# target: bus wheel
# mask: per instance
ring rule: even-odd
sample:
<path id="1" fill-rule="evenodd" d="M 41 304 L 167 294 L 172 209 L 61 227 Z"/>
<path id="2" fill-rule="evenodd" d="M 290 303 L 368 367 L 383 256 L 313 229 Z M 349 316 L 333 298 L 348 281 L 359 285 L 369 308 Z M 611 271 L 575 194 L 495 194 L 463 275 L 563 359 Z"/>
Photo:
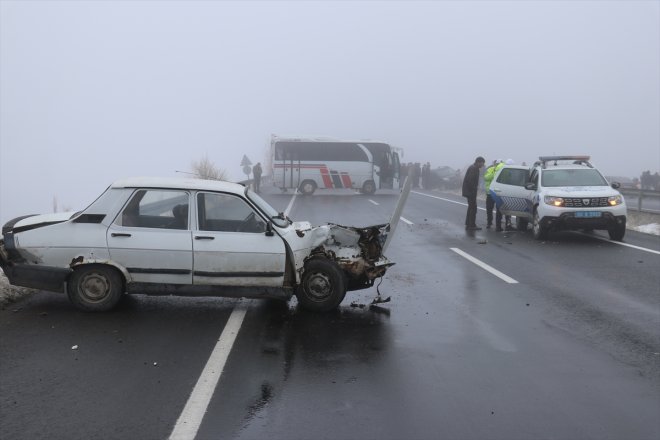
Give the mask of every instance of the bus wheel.
<path id="1" fill-rule="evenodd" d="M 365 182 L 362 188 L 362 193 L 367 194 L 374 194 L 376 190 L 376 187 L 374 182 L 370 180 Z"/>
<path id="2" fill-rule="evenodd" d="M 316 184 L 315 182 L 310 180 L 307 180 L 302 182 L 299 188 L 299 191 L 304 195 L 311 195 L 315 192 L 316 188 Z"/>

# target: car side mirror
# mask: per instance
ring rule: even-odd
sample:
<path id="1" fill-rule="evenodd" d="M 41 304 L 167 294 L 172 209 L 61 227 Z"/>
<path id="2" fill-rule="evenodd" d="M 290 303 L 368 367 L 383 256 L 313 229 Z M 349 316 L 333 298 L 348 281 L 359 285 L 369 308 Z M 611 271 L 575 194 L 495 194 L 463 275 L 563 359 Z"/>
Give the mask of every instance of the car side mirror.
<path id="1" fill-rule="evenodd" d="M 612 188 L 615 189 L 619 189 L 621 185 L 619 182 L 612 182 L 611 185 Z"/>
<path id="2" fill-rule="evenodd" d="M 266 225 L 266 230 L 265 235 L 271 237 L 269 236 L 274 236 L 273 228 L 272 226 L 272 222 L 270 221 L 268 221 Z"/>
<path id="3" fill-rule="evenodd" d="M 525 184 L 525 189 L 530 190 L 536 190 L 537 188 L 536 184 L 532 182 L 530 182 Z"/>

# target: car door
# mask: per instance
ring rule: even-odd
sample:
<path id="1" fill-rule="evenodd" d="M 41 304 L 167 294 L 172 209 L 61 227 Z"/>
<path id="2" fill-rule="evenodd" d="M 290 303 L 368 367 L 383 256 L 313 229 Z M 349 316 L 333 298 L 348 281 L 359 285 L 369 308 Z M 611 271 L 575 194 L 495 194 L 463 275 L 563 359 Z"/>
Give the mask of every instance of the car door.
<path id="1" fill-rule="evenodd" d="M 107 231 L 106 236 L 110 256 L 113 261 L 126 268 L 134 282 L 174 284 L 192 284 L 192 235 L 188 210 L 190 194 L 182 190 L 152 189 L 137 189 Z"/>
<path id="2" fill-rule="evenodd" d="M 513 215 L 523 217 L 531 217 L 533 191 L 525 188 L 525 184 L 528 182 L 529 168 L 521 166 L 504 166 L 497 173 L 490 186 L 490 194 L 493 198 L 497 206 L 504 215 Z"/>
<path id="3" fill-rule="evenodd" d="M 198 192 L 195 198 L 197 205 L 196 228 L 193 234 L 193 256 L 194 260 L 193 283 L 197 285 L 264 286 L 279 287 L 283 286 L 286 260 L 286 251 L 283 239 L 277 234 L 267 233 L 266 221 L 260 213 L 242 197 L 234 194 L 206 192 Z"/>

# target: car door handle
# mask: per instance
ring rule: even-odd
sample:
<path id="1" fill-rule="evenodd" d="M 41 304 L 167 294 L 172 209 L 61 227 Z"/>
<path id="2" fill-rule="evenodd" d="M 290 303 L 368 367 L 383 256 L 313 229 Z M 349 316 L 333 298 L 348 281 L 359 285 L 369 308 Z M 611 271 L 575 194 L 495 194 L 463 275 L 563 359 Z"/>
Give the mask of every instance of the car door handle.
<path id="1" fill-rule="evenodd" d="M 212 240 L 215 238 L 212 236 L 195 236 L 195 239 L 198 240 Z"/>
<path id="2" fill-rule="evenodd" d="M 111 237 L 131 237 L 131 234 L 127 233 L 111 233 Z"/>

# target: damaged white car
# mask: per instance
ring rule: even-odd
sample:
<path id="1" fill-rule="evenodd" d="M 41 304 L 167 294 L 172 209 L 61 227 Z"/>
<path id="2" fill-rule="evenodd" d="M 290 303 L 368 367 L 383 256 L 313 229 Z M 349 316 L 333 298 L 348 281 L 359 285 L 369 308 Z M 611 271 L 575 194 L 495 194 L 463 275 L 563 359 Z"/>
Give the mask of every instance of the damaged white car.
<path id="1" fill-rule="evenodd" d="M 338 307 L 347 291 L 370 287 L 393 264 L 382 253 L 394 229 L 409 190 L 408 184 L 402 193 L 391 223 L 361 228 L 347 227 L 331 224 L 313 227 L 307 222 L 293 222 L 253 192 L 241 185 L 227 182 L 193 179 L 157 178 L 133 178 L 114 182 L 89 208 L 77 213 L 64 213 L 19 217 L 4 225 L 0 242 L 0 265 L 11 284 L 66 293 L 75 306 L 86 311 L 105 311 L 113 308 L 124 293 L 167 295 L 216 296 L 289 299 L 295 294 L 301 306 L 313 311 L 327 311 Z"/>

